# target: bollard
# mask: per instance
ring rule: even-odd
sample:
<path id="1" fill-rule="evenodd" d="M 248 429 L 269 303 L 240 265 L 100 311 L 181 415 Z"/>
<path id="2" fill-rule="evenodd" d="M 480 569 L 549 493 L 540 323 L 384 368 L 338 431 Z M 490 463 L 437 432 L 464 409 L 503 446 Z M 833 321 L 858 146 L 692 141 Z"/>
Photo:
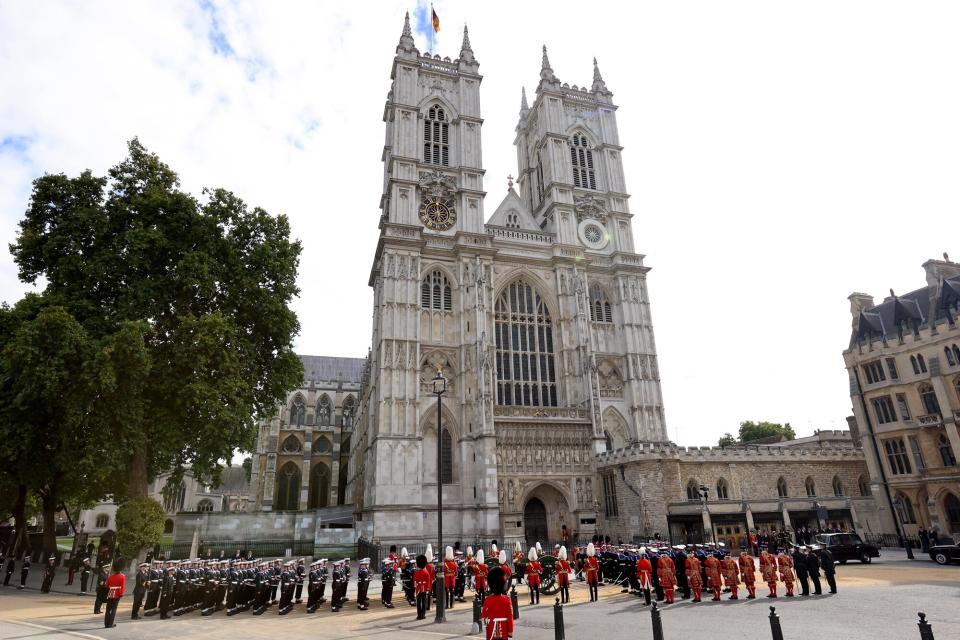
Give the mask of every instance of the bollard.
<path id="1" fill-rule="evenodd" d="M 555 604 L 553 608 L 554 616 L 555 640 L 565 640 L 565 633 L 563 615 L 563 608 L 561 603 L 560 605 L 560 598 L 556 598 Z"/>
<path id="2" fill-rule="evenodd" d="M 653 634 L 653 640 L 663 640 L 663 632 L 661 618 L 661 613 L 655 600 L 652 604 L 651 614 Z"/>
<path id="3" fill-rule="evenodd" d="M 932 626 L 926 620 L 926 614 L 923 612 L 918 612 L 919 619 L 918 624 L 921 640 L 935 640 L 932 630 Z"/>
<path id="4" fill-rule="evenodd" d="M 473 602 L 473 625 L 471 633 L 481 633 L 483 632 L 480 597 L 477 593 Z"/>
<path id="5" fill-rule="evenodd" d="M 512 605 L 513 613 L 513 617 L 515 620 L 520 618 L 517 594 L 516 595 L 515 584 L 511 589 L 510 597 Z"/>
<path id="6" fill-rule="evenodd" d="M 784 640 L 779 617 L 775 610 L 775 606 L 770 606 L 770 613 L 769 617 L 772 635 L 772 640 Z"/>

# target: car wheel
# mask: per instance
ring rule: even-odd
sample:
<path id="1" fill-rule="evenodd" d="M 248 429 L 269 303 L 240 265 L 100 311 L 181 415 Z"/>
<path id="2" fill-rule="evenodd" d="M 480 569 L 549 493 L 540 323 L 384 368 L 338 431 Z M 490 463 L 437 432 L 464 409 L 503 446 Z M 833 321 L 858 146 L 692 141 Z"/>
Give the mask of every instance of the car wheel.
<path id="1" fill-rule="evenodd" d="M 860 553 L 860 562 L 863 564 L 867 564 L 871 563 L 872 559 L 866 551 Z"/>
<path id="2" fill-rule="evenodd" d="M 942 565 L 946 565 L 949 563 L 949 559 L 944 552 L 937 552 L 933 557 L 934 561 L 938 564 Z"/>

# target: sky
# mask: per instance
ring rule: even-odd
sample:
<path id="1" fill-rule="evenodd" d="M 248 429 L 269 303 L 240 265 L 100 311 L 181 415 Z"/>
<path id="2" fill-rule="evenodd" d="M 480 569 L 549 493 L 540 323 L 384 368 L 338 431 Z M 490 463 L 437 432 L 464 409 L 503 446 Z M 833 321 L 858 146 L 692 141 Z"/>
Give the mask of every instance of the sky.
<path id="1" fill-rule="evenodd" d="M 823 428 L 843 428 L 851 405 L 842 355 L 850 336 L 849 293 L 862 290 L 882 300 L 891 288 L 900 293 L 924 286 L 923 262 L 948 252 L 960 259 L 957 241 L 960 162 L 960 2 L 815 1 L 521 2 L 435 0 L 442 27 L 431 50 L 456 59 L 465 22 L 480 69 L 487 217 L 506 192 L 506 175 L 517 172 L 513 142 L 522 85 L 533 98 L 544 43 L 557 78 L 572 85 L 590 84 L 594 56 L 616 104 L 637 251 L 645 254 L 669 436 L 682 445 L 707 445 L 746 419 L 790 422 L 801 436 Z M 274 214 L 286 214 L 303 246 L 296 309 L 303 327 L 295 348 L 305 354 L 364 357 L 370 343 L 372 296 L 367 284 L 376 242 L 382 184 L 383 107 L 405 10 L 411 12 L 420 51 L 428 50 L 427 5 L 421 2 L 76 1 L 0 0 L 0 244 L 10 243 L 29 200 L 31 181 L 46 172 L 75 175 L 87 168 L 100 175 L 125 156 L 126 142 L 135 136 L 179 173 L 184 189 L 199 195 L 203 187 L 224 187 Z M 27 291 L 8 252 L 0 252 L 0 299 L 12 304 Z"/>

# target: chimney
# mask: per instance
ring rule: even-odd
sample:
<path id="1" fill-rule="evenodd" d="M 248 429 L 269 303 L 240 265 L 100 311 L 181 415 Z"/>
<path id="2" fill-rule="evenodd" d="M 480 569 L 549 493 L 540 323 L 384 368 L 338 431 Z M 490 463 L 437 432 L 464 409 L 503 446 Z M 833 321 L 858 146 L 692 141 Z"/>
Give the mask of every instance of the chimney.
<path id="1" fill-rule="evenodd" d="M 852 326 L 856 330 L 859 317 L 862 311 L 870 309 L 874 307 L 874 297 L 864 293 L 854 292 L 847 298 L 850 302 L 850 310 L 852 318 Z"/>
<path id="2" fill-rule="evenodd" d="M 950 260 L 948 255 L 945 251 L 943 255 L 943 260 L 930 259 L 922 265 L 926 273 L 926 279 L 928 287 L 934 287 L 939 288 L 940 283 L 942 278 L 949 278 L 955 276 L 960 275 L 960 264 Z"/>

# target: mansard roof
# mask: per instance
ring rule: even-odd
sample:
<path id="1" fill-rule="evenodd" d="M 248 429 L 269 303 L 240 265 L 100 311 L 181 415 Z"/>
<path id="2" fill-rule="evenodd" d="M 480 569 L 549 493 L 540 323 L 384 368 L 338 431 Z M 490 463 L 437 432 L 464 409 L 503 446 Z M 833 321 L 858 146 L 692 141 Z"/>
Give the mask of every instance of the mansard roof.
<path id="1" fill-rule="evenodd" d="M 531 214 L 512 186 L 510 186 L 506 195 L 486 224 L 494 226 L 507 227 L 507 215 L 514 212 L 517 216 L 517 221 L 522 229 L 539 232 L 542 231 Z"/>
<path id="2" fill-rule="evenodd" d="M 930 326 L 931 294 L 936 295 L 936 288 L 924 287 L 902 295 L 892 295 L 876 306 L 861 311 L 857 325 L 851 338 L 851 346 L 869 339 L 897 339 L 901 335 L 906 335 L 916 330 Z M 949 317 L 949 309 L 960 302 L 960 275 L 944 279 L 938 299 L 933 302 L 934 324 Z"/>
<path id="3" fill-rule="evenodd" d="M 318 382 L 323 381 L 360 384 L 365 359 L 357 358 L 299 355 L 304 367 L 304 380 Z"/>

